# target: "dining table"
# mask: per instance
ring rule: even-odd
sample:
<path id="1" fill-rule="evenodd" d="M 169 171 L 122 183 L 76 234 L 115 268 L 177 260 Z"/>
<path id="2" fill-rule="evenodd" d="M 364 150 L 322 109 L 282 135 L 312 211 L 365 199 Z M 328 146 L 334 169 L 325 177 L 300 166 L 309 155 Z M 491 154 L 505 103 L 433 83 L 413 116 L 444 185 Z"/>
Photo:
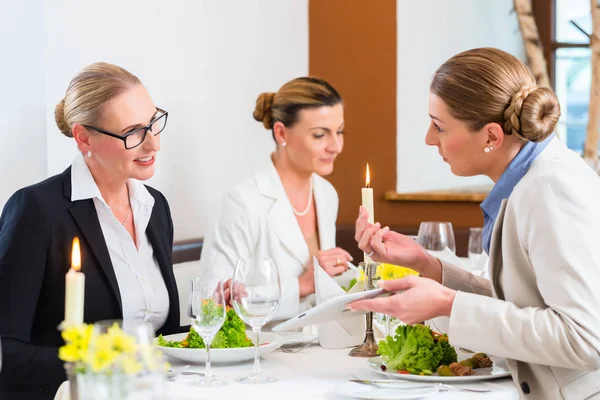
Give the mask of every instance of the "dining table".
<path id="1" fill-rule="evenodd" d="M 227 385 L 216 387 L 203 387 L 192 383 L 199 377 L 192 375 L 179 375 L 164 383 L 164 395 L 159 397 L 166 399 L 236 399 L 276 400 L 309 399 L 346 400 L 354 398 L 340 393 L 348 391 L 349 385 L 356 385 L 363 392 L 368 391 L 368 387 L 348 381 L 352 379 L 370 380 L 375 379 L 388 379 L 385 375 L 379 374 L 368 366 L 367 358 L 349 357 L 349 349 L 324 349 L 316 343 L 308 347 L 302 347 L 296 352 L 285 352 L 280 349 L 261 357 L 261 367 L 263 373 L 278 379 L 276 383 L 264 384 L 246 384 L 237 382 L 237 379 L 252 374 L 253 361 L 224 365 L 212 364 L 212 373 L 227 381 Z M 504 400 L 519 399 L 519 391 L 510 377 L 491 380 L 458 384 L 453 384 L 454 389 L 433 394 L 422 398 L 427 399 L 459 400 L 493 399 Z M 66 382 L 61 387 L 54 400 L 69 400 Z M 168 359 L 174 371 L 189 363 L 174 359 Z M 204 365 L 190 365 L 185 372 L 204 372 Z M 489 391 L 481 393 L 475 393 L 459 390 L 464 388 Z M 382 390 L 373 385 L 373 391 Z M 140 394 L 139 399 L 147 398 Z"/>
<path id="2" fill-rule="evenodd" d="M 282 351 L 276 351 L 266 355 L 261 360 L 262 373 L 279 379 L 275 384 L 246 384 L 235 382 L 239 378 L 252 373 L 253 361 L 230 365 L 213 365 L 213 373 L 229 381 L 228 385 L 212 388 L 206 388 L 189 385 L 195 378 L 191 376 L 179 376 L 172 382 L 167 382 L 168 399 L 215 399 L 219 398 L 269 400 L 312 399 L 342 400 L 353 398 L 339 394 L 349 383 L 349 379 L 388 379 L 385 375 L 380 374 L 370 368 L 366 358 L 352 357 L 348 355 L 350 349 L 325 349 L 316 344 L 294 353 L 286 353 Z M 472 393 L 458 390 L 436 393 L 423 399 L 465 399 L 500 399 L 504 400 L 519 399 L 519 393 L 511 378 L 502 378 L 495 380 L 452 385 L 457 388 L 471 388 L 491 391 L 483 393 Z M 193 366 L 186 371 L 203 371 L 203 366 Z M 176 360 L 170 360 L 174 368 L 184 364 Z"/>

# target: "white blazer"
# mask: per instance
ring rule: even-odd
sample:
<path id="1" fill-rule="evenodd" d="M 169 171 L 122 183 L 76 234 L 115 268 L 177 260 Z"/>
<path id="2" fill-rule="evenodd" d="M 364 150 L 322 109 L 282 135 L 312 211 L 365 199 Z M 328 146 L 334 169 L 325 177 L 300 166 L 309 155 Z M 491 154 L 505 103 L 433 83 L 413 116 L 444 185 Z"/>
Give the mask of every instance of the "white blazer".
<path id="1" fill-rule="evenodd" d="M 280 178 L 273 164 L 258 171 L 224 195 L 220 213 L 216 225 L 205 237 L 200 261 L 201 277 L 218 277 L 224 279 L 232 278 L 236 262 L 240 258 L 249 257 L 255 248 L 267 248 L 280 273 L 281 279 L 282 297 L 280 306 L 274 319 L 286 319 L 292 317 L 314 305 L 314 295 L 300 299 L 298 278 L 305 270 L 306 265 L 311 262 L 308 247 L 294 214 Z M 338 195 L 333 186 L 325 179 L 313 173 L 314 193 L 318 225 L 318 232 L 321 250 L 335 248 L 336 222 L 338 207 Z"/>
<path id="2" fill-rule="evenodd" d="M 443 261 L 443 284 L 458 290 L 452 308 L 449 326 L 449 340 L 455 345 L 507 358 L 512 377 L 525 399 L 600 399 L 600 179 L 579 156 L 569 150 L 556 138 L 540 154 L 503 204 L 493 230 L 489 260 L 491 280 L 475 276 Z"/>

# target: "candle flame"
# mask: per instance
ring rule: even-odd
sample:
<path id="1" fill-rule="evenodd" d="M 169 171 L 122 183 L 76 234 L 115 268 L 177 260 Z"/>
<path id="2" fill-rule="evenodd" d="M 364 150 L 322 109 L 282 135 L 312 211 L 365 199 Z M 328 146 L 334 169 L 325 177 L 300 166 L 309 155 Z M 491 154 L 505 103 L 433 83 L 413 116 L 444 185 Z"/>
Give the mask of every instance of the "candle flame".
<path id="1" fill-rule="evenodd" d="M 369 165 L 367 162 L 366 167 L 366 187 L 369 188 L 370 186 L 370 174 Z"/>
<path id="2" fill-rule="evenodd" d="M 73 239 L 72 256 L 72 261 L 71 268 L 76 271 L 79 271 L 81 268 L 81 257 L 79 239 L 80 238 L 76 237 Z"/>

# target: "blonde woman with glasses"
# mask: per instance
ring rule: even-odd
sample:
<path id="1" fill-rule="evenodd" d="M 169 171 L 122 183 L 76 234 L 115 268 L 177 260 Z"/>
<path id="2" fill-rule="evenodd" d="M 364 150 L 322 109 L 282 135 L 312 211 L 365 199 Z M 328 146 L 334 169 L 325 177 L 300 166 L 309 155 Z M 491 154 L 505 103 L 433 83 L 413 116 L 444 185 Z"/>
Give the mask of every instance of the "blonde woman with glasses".
<path id="1" fill-rule="evenodd" d="M 179 301 L 172 265 L 173 226 L 168 203 L 160 192 L 141 183 L 154 175 L 154 165 L 160 146 L 160 134 L 166 126 L 168 113 L 157 107 L 137 77 L 120 67 L 106 63 L 96 63 L 86 67 L 73 78 L 64 97 L 56 106 L 55 117 L 58 128 L 66 136 L 73 139 L 79 151 L 71 166 L 62 173 L 17 191 L 8 201 L 0 218 L 0 333 L 3 351 L 2 370 L 0 374 L 0 399 L 52 399 L 59 386 L 66 378 L 62 362 L 58 358 L 58 349 L 63 343 L 58 327 L 64 317 L 65 277 L 71 263 L 70 254 L 73 238 L 78 237 L 81 243 L 82 269 L 86 276 L 84 318 L 87 323 L 118 318 L 130 323 L 150 323 L 160 334 L 180 331 Z"/>

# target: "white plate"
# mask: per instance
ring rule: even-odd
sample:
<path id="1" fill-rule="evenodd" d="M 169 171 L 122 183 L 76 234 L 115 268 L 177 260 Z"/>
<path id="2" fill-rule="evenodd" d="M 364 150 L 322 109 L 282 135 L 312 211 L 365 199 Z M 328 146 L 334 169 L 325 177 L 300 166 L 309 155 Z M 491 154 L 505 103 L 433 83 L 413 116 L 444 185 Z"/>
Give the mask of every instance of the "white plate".
<path id="1" fill-rule="evenodd" d="M 391 385 L 386 385 L 389 387 L 385 387 L 374 385 L 367 385 L 350 382 L 348 382 L 338 388 L 338 394 L 349 397 L 361 399 L 382 400 L 404 400 L 421 398 L 438 393 L 438 388 L 434 386 L 426 388 L 418 388 L 412 389 L 408 387 L 403 387 Z"/>
<path id="2" fill-rule="evenodd" d="M 474 369 L 475 374 L 468 376 L 439 376 L 435 371 L 433 375 L 426 376 L 407 374 L 401 374 L 395 371 L 382 371 L 381 366 L 383 365 L 383 361 L 381 357 L 377 357 L 368 359 L 369 367 L 381 374 L 385 375 L 392 378 L 410 381 L 423 382 L 441 382 L 450 384 L 460 382 L 468 382 L 488 380 L 502 378 L 510 376 L 510 372 L 507 365 L 506 360 L 496 357 L 491 357 L 495 365 L 490 368 L 484 368 Z M 469 357 L 459 357 L 460 361 Z"/>
<path id="3" fill-rule="evenodd" d="M 223 349 L 211 348 L 211 362 L 216 364 L 235 363 L 254 359 L 255 346 L 243 348 L 229 348 Z M 206 355 L 205 349 L 169 348 L 170 347 L 157 346 L 165 355 L 191 363 L 205 363 Z M 259 346 L 259 352 L 260 356 L 270 353 L 274 351 L 281 346 L 284 342 L 278 335 L 268 332 L 260 333 L 260 341 L 263 345 Z M 164 336 L 164 339 L 168 341 L 182 341 L 187 335 L 187 333 L 182 333 Z M 252 331 L 247 331 L 248 337 L 254 342 L 254 335 Z"/>
<path id="4" fill-rule="evenodd" d="M 278 332 L 277 335 L 281 336 L 281 340 L 284 342 L 282 346 L 289 347 L 299 346 L 306 343 L 310 343 L 315 341 L 318 339 L 318 335 L 316 333 L 306 332 Z"/>

